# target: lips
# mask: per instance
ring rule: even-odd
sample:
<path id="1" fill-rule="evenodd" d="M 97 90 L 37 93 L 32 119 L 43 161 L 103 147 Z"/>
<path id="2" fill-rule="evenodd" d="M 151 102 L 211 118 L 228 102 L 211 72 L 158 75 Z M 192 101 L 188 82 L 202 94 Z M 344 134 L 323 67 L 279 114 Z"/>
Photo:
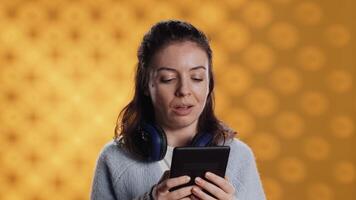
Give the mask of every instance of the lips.
<path id="1" fill-rule="evenodd" d="M 194 105 L 188 105 L 180 104 L 182 105 L 177 105 L 173 107 L 173 111 L 176 115 L 183 116 L 189 115 L 191 113 L 193 106 Z"/>
<path id="2" fill-rule="evenodd" d="M 189 108 L 193 106 L 191 105 L 176 105 L 178 106 L 175 106 L 173 107 L 178 109 L 179 108 Z"/>

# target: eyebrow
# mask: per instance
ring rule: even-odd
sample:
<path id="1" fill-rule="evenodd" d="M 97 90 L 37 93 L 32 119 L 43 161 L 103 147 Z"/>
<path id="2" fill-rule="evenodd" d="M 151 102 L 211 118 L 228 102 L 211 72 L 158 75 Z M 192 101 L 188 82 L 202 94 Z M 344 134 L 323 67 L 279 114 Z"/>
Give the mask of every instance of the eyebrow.
<path id="1" fill-rule="evenodd" d="M 158 72 L 164 70 L 176 72 L 178 70 L 173 69 L 175 68 L 165 67 L 161 67 L 156 70 Z M 197 66 L 192 68 L 188 71 L 191 71 L 201 69 L 206 70 L 206 67 L 202 66 Z"/>

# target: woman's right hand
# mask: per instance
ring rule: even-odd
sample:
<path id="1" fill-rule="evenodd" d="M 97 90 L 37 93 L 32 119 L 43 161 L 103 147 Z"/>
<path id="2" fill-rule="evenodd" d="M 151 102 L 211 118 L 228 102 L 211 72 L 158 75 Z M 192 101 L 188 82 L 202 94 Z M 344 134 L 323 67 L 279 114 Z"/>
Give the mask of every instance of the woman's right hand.
<path id="1" fill-rule="evenodd" d="M 188 176 L 182 176 L 174 178 L 169 178 L 169 171 L 166 171 L 161 178 L 158 184 L 153 187 L 152 194 L 154 200 L 174 200 L 178 199 L 189 200 L 191 195 L 192 195 L 192 187 L 194 186 L 187 186 L 170 192 L 169 189 L 173 188 L 173 187 L 188 183 L 190 181 L 190 177 Z"/>

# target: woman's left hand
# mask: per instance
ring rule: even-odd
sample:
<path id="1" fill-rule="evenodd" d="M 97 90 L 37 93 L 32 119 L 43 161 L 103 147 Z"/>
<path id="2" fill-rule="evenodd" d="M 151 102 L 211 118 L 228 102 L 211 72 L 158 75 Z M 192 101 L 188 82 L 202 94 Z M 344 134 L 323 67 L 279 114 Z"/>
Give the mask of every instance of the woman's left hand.
<path id="1" fill-rule="evenodd" d="M 228 179 L 225 175 L 225 179 L 221 177 L 210 172 L 208 172 L 204 175 L 206 179 L 212 182 L 212 183 L 209 182 L 199 177 L 198 176 L 195 180 L 196 186 L 193 187 L 192 192 L 196 198 L 197 197 L 203 200 L 212 200 L 218 198 L 216 199 L 226 200 L 230 200 L 234 199 L 235 188 L 233 186 L 228 180 Z M 216 197 L 211 196 L 203 191 L 202 189 L 204 189 Z"/>

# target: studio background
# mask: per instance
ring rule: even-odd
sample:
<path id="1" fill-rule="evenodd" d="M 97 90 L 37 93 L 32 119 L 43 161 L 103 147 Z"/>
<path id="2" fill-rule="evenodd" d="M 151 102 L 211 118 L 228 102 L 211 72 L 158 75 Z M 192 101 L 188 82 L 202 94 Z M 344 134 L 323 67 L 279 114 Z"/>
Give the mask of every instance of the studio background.
<path id="1" fill-rule="evenodd" d="M 356 2 L 351 0 L 265 0 L 153 1 L 141 0 L 137 1 L 33 0 L 0 0 L 0 200 L 40 200 L 44 199 L 61 200 L 88 200 L 96 160 L 100 150 L 113 136 L 117 115 L 133 95 L 133 80 L 137 48 L 144 33 L 157 21 L 172 18 L 187 20 L 204 31 L 210 38 L 214 54 L 213 61 L 216 80 L 216 109 L 218 116 L 239 132 L 237 137 L 247 143 L 254 151 L 265 191 L 269 200 L 303 200 L 350 200 L 356 197 L 355 168 L 355 113 L 356 109 L 355 90 L 355 8 Z"/>

